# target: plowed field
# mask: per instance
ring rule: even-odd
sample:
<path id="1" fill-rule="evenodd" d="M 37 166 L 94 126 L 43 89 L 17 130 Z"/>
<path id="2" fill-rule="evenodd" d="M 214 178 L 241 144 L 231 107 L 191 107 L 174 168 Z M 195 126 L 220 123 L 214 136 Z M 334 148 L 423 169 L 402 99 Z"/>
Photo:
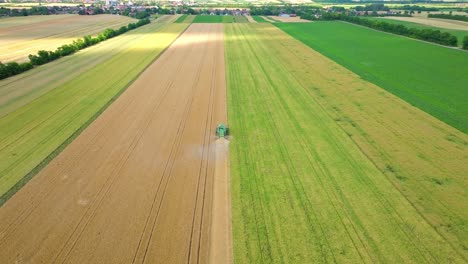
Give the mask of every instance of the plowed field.
<path id="1" fill-rule="evenodd" d="M 170 263 L 194 262 L 206 263 L 209 256 L 212 193 L 214 171 L 224 171 L 215 168 L 215 164 L 225 165 L 221 162 L 215 163 L 216 146 L 214 132 L 217 123 L 226 121 L 223 33 L 221 25 L 196 24 L 192 26 L 116 100 L 113 104 L 55 159 L 2 207 L 0 213 L 0 258 L 5 263 L 23 262 L 34 263 Z"/>

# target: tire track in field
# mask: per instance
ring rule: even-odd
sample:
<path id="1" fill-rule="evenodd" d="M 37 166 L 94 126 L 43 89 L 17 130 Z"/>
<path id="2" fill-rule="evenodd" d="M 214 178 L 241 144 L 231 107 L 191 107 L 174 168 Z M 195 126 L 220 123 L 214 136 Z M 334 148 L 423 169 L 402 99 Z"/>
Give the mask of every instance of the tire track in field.
<path id="1" fill-rule="evenodd" d="M 82 235 L 83 231 L 92 219 L 94 214 L 98 210 L 102 203 L 105 197 L 108 193 L 116 179 L 115 177 L 113 178 L 109 178 L 110 182 L 111 183 L 104 185 L 109 187 L 105 190 L 100 190 L 98 194 L 99 196 L 101 192 L 105 192 L 102 197 L 96 206 L 92 211 L 91 215 L 85 221 L 85 216 L 81 219 L 76 228 L 78 229 L 82 222 L 86 221 L 83 227 L 77 236 L 67 254 L 64 258 L 63 262 L 65 262 L 68 256 L 72 251 L 78 241 Z M 136 145 L 140 142 L 142 137 L 144 133 L 148 128 L 152 120 L 148 119 L 145 126 L 143 130 L 141 130 L 135 139 L 130 150 L 124 160 L 119 163 L 123 165 L 127 161 L 129 157 L 135 149 Z M 174 86 L 172 81 L 167 85 L 162 87 L 167 87 L 162 93 L 160 101 L 155 105 L 151 111 L 153 116 L 159 109 L 162 103 L 166 98 L 168 91 Z M 116 175 L 120 171 L 122 167 L 118 167 Z M 70 240 L 72 238 L 75 232 L 70 236 Z M 67 241 L 62 250 L 66 248 Z M 155 100 L 159 98 L 153 98 Z"/>
<path id="2" fill-rule="evenodd" d="M 308 70 L 286 68 L 282 60 L 301 61 L 313 56 L 291 55 L 296 44 L 268 30 L 268 26 L 249 25 L 250 31 L 244 27 L 244 33 L 233 24 L 232 35 L 249 35 L 245 38 L 237 38 L 232 47 L 246 53 L 253 50 L 248 56 L 232 55 L 233 60 L 248 61 L 239 75 L 254 79 L 250 83 L 246 80 L 230 86 L 234 95 L 247 102 L 237 111 L 247 111 L 245 115 L 236 118 L 240 123 L 247 120 L 253 125 L 246 128 L 251 133 L 258 133 L 253 124 L 261 127 L 260 136 L 253 135 L 263 147 L 251 147 L 250 151 L 255 153 L 254 158 L 236 149 L 245 163 L 255 163 L 254 173 L 250 174 L 255 179 L 245 178 L 245 169 L 239 169 L 237 177 L 241 177 L 237 193 L 241 205 L 246 206 L 253 204 L 253 208 L 236 209 L 239 216 L 238 220 L 243 227 L 237 229 L 238 239 L 245 243 L 245 247 L 240 246 L 236 252 L 241 260 L 254 262 L 265 256 L 262 244 L 270 244 L 277 252 L 289 248 L 283 244 L 292 240 L 295 245 L 282 255 L 275 251 L 269 262 L 293 261 L 302 258 L 303 263 L 311 261 L 311 249 L 317 252 L 313 261 L 326 261 L 343 262 L 360 260 L 367 263 L 382 262 L 420 262 L 437 263 L 445 261 L 461 261 L 444 242 L 399 195 L 376 167 L 362 155 L 353 143 L 315 99 L 308 94 L 307 88 L 314 89 L 298 79 Z M 288 230 L 307 232 L 309 225 L 315 225 L 316 233 L 311 244 L 307 237 L 289 238 Z M 306 214 L 308 221 L 294 221 L 298 228 L 282 227 L 281 223 L 299 215 L 301 208 Z M 250 234 L 255 228 L 265 224 L 271 238 L 262 237 L 257 241 L 253 240 Z M 265 206 L 274 213 L 257 221 L 261 206 Z M 292 208 L 287 217 L 276 216 L 281 209 L 287 209 L 288 201 Z M 294 187 L 298 194 L 297 201 L 286 200 Z M 321 88 L 332 90 L 336 82 L 324 81 L 327 86 Z M 331 250 L 333 255 L 320 259 L 320 254 L 329 253 L 319 249 Z M 258 192 L 259 199 L 245 197 L 247 193 Z M 292 187 L 282 176 L 292 176 Z M 246 140 L 241 144 L 247 148 L 253 143 Z M 256 181 L 258 189 L 248 186 L 252 181 Z M 339 78 L 332 76 L 315 76 L 324 79 Z M 269 147 L 267 142 L 274 140 L 275 147 Z M 275 161 L 279 163 L 277 168 L 271 169 L 267 166 L 275 166 Z M 277 58 L 268 55 L 276 53 L 282 54 Z M 330 75 L 335 72 L 333 67 L 329 66 Z M 276 157 L 268 159 L 268 151 Z M 276 191 L 281 194 L 275 195 L 268 194 Z M 325 238 L 329 245 L 325 244 L 321 237 Z M 253 118 L 261 114 L 264 118 Z M 282 52 L 281 45 L 287 50 Z M 311 67 L 312 75 L 316 71 Z M 299 208 L 298 202 L 304 203 Z M 274 183 L 276 177 L 280 182 Z M 286 199 L 281 201 L 273 199 Z"/>
<path id="3" fill-rule="evenodd" d="M 361 180 L 364 180 L 368 188 L 380 202 L 381 208 L 386 211 L 387 211 L 388 215 L 396 214 L 401 221 L 404 222 L 403 218 L 400 215 L 396 210 L 392 210 L 386 205 L 390 205 L 391 203 L 379 194 L 372 185 L 367 179 L 368 178 L 361 177 Z M 355 160 L 351 159 L 348 154 L 344 152 L 342 146 L 338 145 L 337 140 L 330 140 L 329 142 L 333 145 L 335 149 L 339 151 L 341 155 L 340 156 L 344 157 L 348 164 L 350 164 L 353 170 L 362 172 L 356 175 L 361 175 L 364 173 L 359 165 L 357 164 Z M 347 208 L 352 208 L 352 206 L 347 202 L 348 200 L 344 195 L 341 189 L 329 171 L 322 171 L 321 174 L 329 179 L 333 184 L 336 189 L 340 195 L 341 201 L 345 203 Z M 413 245 L 424 259 L 426 263 L 428 260 L 423 253 L 416 243 L 401 225 L 397 223 L 395 218 L 391 218 L 395 224 Z M 358 223 L 361 229 L 365 230 L 364 226 L 360 223 L 358 216 L 353 213 L 353 217 L 354 221 L 349 221 L 352 223 Z M 307 141 L 307 143 L 302 146 L 309 145 L 313 145 L 313 142 L 310 142 L 307 137 L 302 137 L 298 136 L 296 137 L 303 141 Z M 298 124 L 298 122 L 292 114 L 288 110 L 289 114 L 289 118 L 295 122 L 292 122 Z M 422 245 L 427 253 L 431 255 L 433 261 L 435 260 L 430 251 L 426 250 L 428 249 Z M 280 101 L 283 101 L 283 105 L 287 106 L 284 100 L 281 96 L 277 95 Z M 275 84 L 270 80 L 270 86 L 275 88 Z M 324 132 L 327 128 L 322 125 L 322 129 Z M 288 71 L 284 67 L 279 71 Z M 358 237 L 363 244 L 363 241 L 358 234 Z M 374 245 L 374 250 L 378 251 L 378 249 Z M 297 98 L 301 98 L 301 96 L 297 94 Z M 314 123 L 319 125 L 322 123 L 318 122 Z M 317 152 L 315 155 L 317 159 L 318 157 Z M 281 137 L 278 133 L 277 137 Z M 339 211 L 335 212 L 339 215 Z M 316 122 L 321 120 L 316 119 Z M 353 241 L 352 237 L 349 238 Z M 269 76 L 267 73 L 265 76 Z M 298 173 L 294 173 L 295 176 Z M 369 253 L 369 251 L 365 250 Z M 359 255 L 360 253 L 358 249 Z"/>
<path id="4" fill-rule="evenodd" d="M 144 263 L 148 252 L 149 246 L 151 242 L 158 217 L 161 210 L 162 203 L 166 195 L 167 187 L 173 173 L 174 164 L 177 158 L 177 156 L 180 150 L 180 146 L 182 141 L 182 136 L 184 133 L 190 110 L 192 106 L 194 97 L 195 89 L 195 84 L 200 76 L 201 67 L 201 59 L 198 62 L 197 72 L 195 75 L 196 80 L 194 81 L 190 90 L 189 101 L 185 106 L 183 118 L 178 127 L 177 132 L 177 138 L 171 150 L 171 155 L 172 157 L 168 163 L 171 166 L 166 166 L 164 169 L 163 178 L 168 178 L 165 182 L 164 186 L 158 207 L 157 211 L 155 213 L 155 217 L 153 222 L 152 220 L 151 230 L 148 239 L 144 248 L 144 253 L 141 262 Z M 205 49 L 203 55 L 207 54 Z M 156 192 L 155 201 L 158 196 Z M 159 185 L 158 188 L 159 191 Z"/>
<path id="5" fill-rule="evenodd" d="M 215 32 L 222 33 L 222 26 L 197 25 L 191 27 L 152 65 L 92 124 L 54 160 L 0 209 L 0 229 L 3 235 L 0 244 L 4 250 L 0 252 L 0 258 L 6 261 L 49 262 L 85 263 L 122 262 L 163 262 L 167 259 L 204 263 L 210 241 L 206 239 L 210 221 L 209 208 L 212 190 L 207 187 L 213 174 L 212 164 L 204 159 L 211 155 L 212 132 L 213 116 L 214 91 L 221 88 L 214 85 L 213 79 L 219 72 L 215 68 L 225 60 L 210 59 L 223 43 L 217 38 L 210 40 L 209 36 Z M 202 156 L 190 157 L 190 163 L 185 162 L 194 142 L 200 141 Z M 178 249 L 160 252 L 157 246 L 162 243 Z M 184 219 L 182 230 L 173 224 L 176 219 Z M 145 250 L 142 260 L 135 254 L 138 249 Z M 167 240 L 167 234 L 184 233 Z M 199 68 L 207 63 L 206 70 L 202 72 Z M 20 218 L 19 222 L 11 221 Z"/>
<path id="6" fill-rule="evenodd" d="M 298 198 L 305 197 L 299 193 L 304 193 L 304 187 L 299 179 L 294 179 L 296 178 L 292 176 L 298 174 L 294 166 L 291 158 L 287 151 L 287 147 L 283 144 L 284 140 L 279 140 L 278 143 L 280 148 L 280 152 L 283 158 L 289 165 L 287 166 L 288 174 L 295 189 Z M 321 245 L 321 253 L 323 258 L 326 259 L 328 255 L 324 252 L 324 248 L 330 248 L 330 243 L 327 238 L 325 234 L 324 229 L 320 222 L 321 221 L 313 221 L 308 214 L 304 214 L 308 219 L 309 223 L 308 228 L 310 228 L 313 233 L 317 233 L 314 229 L 314 224 L 319 226 L 320 233 L 322 233 L 321 237 L 325 239 L 326 246 Z M 265 65 L 262 64 L 262 60 L 257 53 L 251 53 L 256 59 L 256 61 L 264 74 L 261 76 L 265 76 L 265 81 L 268 82 L 269 86 L 273 87 L 276 85 L 271 79 L 267 70 L 265 70 Z M 299 199 L 302 204 L 304 212 L 311 212 L 317 220 L 318 218 L 317 213 L 312 209 L 313 205 L 310 200 L 306 197 L 305 202 L 303 199 Z M 279 131 L 277 126 L 275 122 L 273 121 L 269 130 L 273 132 L 275 138 L 283 138 L 277 131 Z M 266 104 L 269 110 L 270 116 L 269 120 L 275 120 L 271 113 L 273 111 L 277 111 L 278 109 L 271 106 L 271 101 L 270 103 L 267 99 Z M 253 37 L 256 39 L 257 45 L 262 48 L 262 44 L 258 39 L 258 37 Z M 330 252 L 334 262 L 337 262 L 333 252 L 331 250 Z M 250 41 L 249 42 L 250 50 L 255 50 Z M 264 86 L 258 85 L 262 88 Z"/>
<path id="7" fill-rule="evenodd" d="M 259 193 L 258 183 L 255 177 L 250 177 L 248 181 L 250 198 L 254 205 L 253 206 L 257 205 L 259 207 L 258 214 L 256 209 L 253 213 L 255 221 L 256 232 L 255 232 L 258 239 L 257 245 L 260 249 L 260 255 L 262 263 L 266 263 L 271 262 L 272 258 L 271 253 L 271 246 L 270 239 L 268 235 L 267 226 L 265 222 L 265 211 L 263 203 L 259 202 L 255 203 L 255 195 L 253 191 L 251 191 L 255 189 L 256 193 Z M 237 33 L 235 35 L 236 40 L 240 41 L 239 45 L 248 45 L 247 39 L 244 34 L 240 29 L 240 27 L 236 25 L 230 29 Z M 247 175 L 255 175 L 255 171 L 250 164 L 241 164 L 240 167 L 245 167 L 249 173 Z M 243 148 L 239 151 L 243 151 L 244 157 L 250 157 L 248 150 L 245 148 Z M 240 122 L 241 131 L 248 131 L 247 128 L 243 122 Z M 242 111 L 240 106 L 237 100 L 233 99 L 234 102 L 237 102 L 238 111 Z M 262 241 L 262 235 L 265 236 L 266 244 L 259 243 Z M 246 65 L 246 66 L 252 69 L 253 68 L 250 64 Z M 246 139 L 248 142 L 248 135 L 246 135 Z M 264 223 L 261 226 L 260 223 Z M 248 72 L 253 72 L 252 70 Z"/>
<path id="8" fill-rule="evenodd" d="M 380 193 L 373 185 L 369 178 L 364 177 L 360 177 L 361 181 L 365 183 L 369 190 L 371 190 L 374 195 L 379 201 L 380 207 L 383 210 L 387 211 L 388 215 L 396 215 L 399 220 L 397 222 L 395 218 L 391 218 L 400 231 L 407 239 L 407 241 L 411 241 L 413 247 L 420 253 L 419 255 L 423 257 L 425 262 L 429 262 L 425 255 L 426 252 L 431 257 L 432 261 L 436 262 L 436 258 L 428 248 L 419 239 L 416 242 L 405 226 L 404 226 L 399 223 L 405 223 L 404 217 L 399 212 L 385 196 L 380 195 Z M 348 162 L 355 171 L 359 171 L 358 176 L 364 175 L 364 171 L 361 165 L 359 164 L 347 154 L 342 145 L 338 144 L 338 140 L 329 140 L 334 147 L 340 154 Z M 328 177 L 339 192 L 340 196 L 342 196 L 341 200 L 346 201 L 347 200 L 338 184 L 329 171 L 323 173 L 323 175 Z M 331 118 L 332 118 L 325 110 L 325 109 L 306 88 L 304 91 L 308 93 L 317 105 Z M 314 144 L 307 138 L 302 138 L 307 142 L 306 146 Z M 295 90 L 294 92 L 297 98 L 303 98 Z M 324 131 L 326 129 L 322 123 L 318 122 Z M 297 54 L 290 53 L 298 60 L 299 58 Z M 294 115 L 290 115 L 291 120 L 295 120 Z M 296 76 L 292 75 L 293 78 L 299 83 Z M 354 219 L 358 219 L 354 212 L 353 214 Z M 361 229 L 365 229 L 363 225 L 359 224 Z M 287 70 L 285 67 L 282 67 L 283 72 Z M 348 208 L 352 207 L 346 202 Z M 314 153 L 317 158 L 319 153 Z M 285 100 L 280 97 L 279 96 L 280 100 Z M 283 104 L 287 105 L 284 101 Z M 375 251 L 376 246 L 374 246 Z"/>

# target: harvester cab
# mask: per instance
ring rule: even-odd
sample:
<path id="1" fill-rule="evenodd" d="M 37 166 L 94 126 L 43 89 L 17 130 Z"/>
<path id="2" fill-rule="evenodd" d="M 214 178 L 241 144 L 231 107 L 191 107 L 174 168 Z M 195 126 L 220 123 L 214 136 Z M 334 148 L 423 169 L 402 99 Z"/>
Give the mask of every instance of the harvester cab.
<path id="1" fill-rule="evenodd" d="M 218 125 L 216 129 L 216 136 L 220 138 L 224 138 L 224 137 L 228 136 L 229 132 L 229 128 L 224 124 L 222 123 Z"/>

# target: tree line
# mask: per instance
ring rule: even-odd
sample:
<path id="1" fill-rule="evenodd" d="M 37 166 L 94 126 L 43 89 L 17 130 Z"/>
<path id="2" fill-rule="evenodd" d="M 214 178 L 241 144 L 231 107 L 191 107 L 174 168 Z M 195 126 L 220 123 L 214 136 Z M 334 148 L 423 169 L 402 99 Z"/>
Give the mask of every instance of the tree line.
<path id="1" fill-rule="evenodd" d="M 29 9 L 24 8 L 22 9 L 13 9 L 2 7 L 0 7 L 0 16 L 19 16 L 40 15 L 48 15 L 49 13 L 49 9 L 46 7 L 42 6 L 38 6 L 36 7 L 32 7 Z M 50 12 L 54 13 L 55 9 L 53 7 L 50 11 Z"/>
<path id="2" fill-rule="evenodd" d="M 150 21 L 147 17 L 146 19 L 142 19 L 135 23 L 130 23 L 126 26 L 123 26 L 117 30 L 111 29 L 106 29 L 96 37 L 92 37 L 88 35 L 74 41 L 70 44 L 66 44 L 59 47 L 54 51 L 49 51 L 41 50 L 36 55 L 29 54 L 29 62 L 19 63 L 15 62 L 11 62 L 4 64 L 0 62 L 0 80 L 26 71 L 33 68 L 34 66 L 38 66 L 72 54 L 78 51 L 94 45 L 98 43 L 122 34 L 126 32 L 150 23 Z"/>
<path id="3" fill-rule="evenodd" d="M 281 6 L 270 5 L 260 6 L 251 6 L 249 7 L 251 16 L 267 16 L 278 15 L 282 13 L 292 14 L 296 14 L 301 16 L 309 13 L 316 12 L 321 9 L 321 7 L 315 6 L 295 6 L 288 4 Z"/>
<path id="4" fill-rule="evenodd" d="M 468 16 L 462 15 L 443 14 L 442 14 L 428 14 L 428 18 L 440 18 L 445 19 L 458 20 L 468 22 Z"/>
<path id="5" fill-rule="evenodd" d="M 350 16 L 342 14 L 336 13 L 323 13 L 320 19 L 327 20 L 341 20 L 371 28 L 378 30 L 413 38 L 435 43 L 448 46 L 456 47 L 458 42 L 457 37 L 447 32 L 441 32 L 440 30 L 426 29 L 409 28 L 403 25 L 399 24 L 395 24 L 382 21 L 371 20 L 354 16 Z"/>

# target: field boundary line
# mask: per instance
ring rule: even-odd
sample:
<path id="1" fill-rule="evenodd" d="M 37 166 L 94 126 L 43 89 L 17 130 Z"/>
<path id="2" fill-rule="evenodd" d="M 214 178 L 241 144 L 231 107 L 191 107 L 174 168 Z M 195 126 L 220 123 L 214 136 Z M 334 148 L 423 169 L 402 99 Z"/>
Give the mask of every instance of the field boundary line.
<path id="1" fill-rule="evenodd" d="M 144 71 L 165 53 L 168 48 L 187 30 L 188 26 L 166 47 L 147 65 L 119 91 L 106 103 L 87 121 L 79 128 L 68 138 L 53 151 L 43 160 L 20 180 L 11 188 L 4 195 L 0 196 L 0 208 L 17 192 L 25 185 L 57 156 L 75 139 L 93 122 L 119 97 L 123 94 L 134 81 L 137 80 Z"/>

